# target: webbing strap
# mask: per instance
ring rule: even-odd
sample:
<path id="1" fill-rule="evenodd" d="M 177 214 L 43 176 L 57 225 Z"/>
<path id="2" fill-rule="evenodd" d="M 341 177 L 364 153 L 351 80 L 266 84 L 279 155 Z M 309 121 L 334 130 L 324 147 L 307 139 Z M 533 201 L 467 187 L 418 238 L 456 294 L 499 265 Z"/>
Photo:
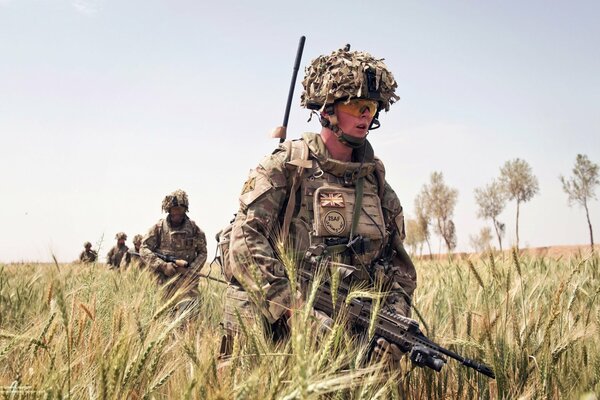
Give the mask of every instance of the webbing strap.
<path id="1" fill-rule="evenodd" d="M 292 185 L 289 193 L 288 200 L 284 216 L 283 225 L 281 229 L 281 238 L 283 245 L 288 245 L 287 241 L 289 233 L 289 228 L 291 224 L 291 220 L 296 202 L 296 193 L 300 185 L 303 172 L 305 168 L 305 163 L 297 161 L 308 161 L 309 151 L 308 146 L 304 140 L 300 141 L 290 143 L 291 153 L 289 163 L 296 166 L 295 172 L 292 178 Z M 297 152 L 297 146 L 293 145 L 298 142 L 301 147 L 299 158 Z"/>
<path id="2" fill-rule="evenodd" d="M 351 241 L 354 237 L 354 233 L 357 227 L 361 212 L 363 196 L 364 182 L 364 177 L 359 177 L 356 184 L 356 188 L 355 205 L 354 203 L 352 222 L 349 240 Z"/>

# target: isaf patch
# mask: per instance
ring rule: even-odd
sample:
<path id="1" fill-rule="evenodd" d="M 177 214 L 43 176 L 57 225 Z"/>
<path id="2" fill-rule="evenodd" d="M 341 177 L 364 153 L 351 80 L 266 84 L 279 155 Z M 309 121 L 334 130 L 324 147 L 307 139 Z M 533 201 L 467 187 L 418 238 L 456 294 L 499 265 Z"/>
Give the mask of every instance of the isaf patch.
<path id="1" fill-rule="evenodd" d="M 341 212 L 335 211 L 329 211 L 324 215 L 323 220 L 323 225 L 328 232 L 335 235 L 340 235 L 344 230 L 346 226 L 346 222 L 344 217 Z"/>
<path id="2" fill-rule="evenodd" d="M 254 177 L 250 177 L 244 184 L 244 186 L 243 186 L 241 195 L 243 195 L 254 190 L 256 182 L 256 178 Z"/>
<path id="3" fill-rule="evenodd" d="M 321 207 L 344 208 L 345 204 L 343 194 L 339 192 L 332 192 L 330 193 L 319 193 L 319 200 Z"/>

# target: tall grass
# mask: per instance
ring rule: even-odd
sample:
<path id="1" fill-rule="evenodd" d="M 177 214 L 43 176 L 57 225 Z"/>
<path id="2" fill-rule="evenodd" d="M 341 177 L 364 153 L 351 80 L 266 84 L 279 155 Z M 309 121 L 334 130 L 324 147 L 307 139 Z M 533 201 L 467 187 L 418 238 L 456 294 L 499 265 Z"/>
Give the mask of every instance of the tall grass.
<path id="1" fill-rule="evenodd" d="M 329 329 L 318 329 L 318 322 L 309 309 L 311 298 L 292 315 L 290 339 L 274 343 L 259 322 L 242 327 L 244 339 L 236 342 L 230 360 L 219 360 L 224 285 L 206 279 L 200 282 L 200 297 L 194 307 L 185 307 L 180 294 L 167 301 L 149 272 L 132 269 L 119 273 L 105 269 L 104 265 L 50 265 L 16 264 L 0 266 L 0 380 L 0 398 L 28 391 L 38 393 L 40 398 L 109 399 L 133 398 L 240 399 L 405 399 L 482 399 L 593 398 L 600 390 L 600 275 L 598 257 L 562 259 L 522 258 L 516 253 L 506 259 L 494 255 L 474 261 L 417 261 L 419 285 L 415 295 L 413 316 L 421 321 L 422 329 L 432 340 L 467 357 L 484 361 L 493 367 L 497 380 L 491 380 L 450 360 L 440 373 L 413 367 L 406 359 L 398 368 L 366 361 L 368 345 L 350 336 L 340 320 Z"/>

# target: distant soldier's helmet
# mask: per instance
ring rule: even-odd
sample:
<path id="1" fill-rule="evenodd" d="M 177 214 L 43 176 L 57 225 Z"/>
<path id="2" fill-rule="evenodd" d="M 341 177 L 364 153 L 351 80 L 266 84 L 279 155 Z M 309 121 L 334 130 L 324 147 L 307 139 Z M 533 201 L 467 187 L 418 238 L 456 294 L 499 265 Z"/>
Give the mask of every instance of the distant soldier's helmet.
<path id="1" fill-rule="evenodd" d="M 325 111 L 326 106 L 341 100 L 350 100 L 354 98 L 370 99 L 379 102 L 378 111 L 384 110 L 388 111 L 391 104 L 400 99 L 395 93 L 397 84 L 392 74 L 384 63 L 382 59 L 377 59 L 368 53 L 356 51 L 349 51 L 349 44 L 346 48 L 337 50 L 328 55 L 322 55 L 313 60 L 306 70 L 306 74 L 302 83 L 304 90 L 301 96 L 301 105 L 311 110 Z"/>
<path id="2" fill-rule="evenodd" d="M 90 247 L 92 246 L 90 242 L 89 241 L 85 241 L 87 242 L 84 242 L 83 247 L 84 245 L 84 248 Z"/>
<path id="3" fill-rule="evenodd" d="M 184 207 L 186 213 L 189 209 L 188 198 L 186 192 L 180 189 L 178 189 L 171 194 L 167 195 L 164 199 L 162 203 L 162 210 L 168 213 L 171 207 L 179 206 Z"/>
<path id="4" fill-rule="evenodd" d="M 142 235 L 138 234 L 136 234 L 133 239 L 133 243 L 136 244 L 141 244 L 143 237 Z"/>
<path id="5" fill-rule="evenodd" d="M 125 240 L 127 239 L 127 235 L 123 232 L 118 232 L 120 233 L 117 233 L 115 237 L 117 240 L 121 240 L 121 239 Z"/>

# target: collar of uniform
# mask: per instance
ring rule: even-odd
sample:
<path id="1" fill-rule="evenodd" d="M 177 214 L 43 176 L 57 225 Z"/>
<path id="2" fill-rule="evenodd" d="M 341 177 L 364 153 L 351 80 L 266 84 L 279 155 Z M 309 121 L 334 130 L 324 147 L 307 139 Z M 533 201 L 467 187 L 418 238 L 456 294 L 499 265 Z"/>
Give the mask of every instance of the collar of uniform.
<path id="1" fill-rule="evenodd" d="M 181 224 L 176 227 L 174 227 L 171 220 L 170 215 L 167 215 L 167 218 L 166 216 L 165 220 L 169 228 L 179 228 L 183 227 L 189 218 L 186 213 L 183 219 L 181 223 Z"/>
<path id="2" fill-rule="evenodd" d="M 352 156 L 354 160 L 360 160 L 364 156 L 364 162 L 357 161 L 346 162 L 333 159 L 330 155 L 320 135 L 313 133 L 303 133 L 303 139 L 307 144 L 310 150 L 312 157 L 316 160 L 323 171 L 339 177 L 352 177 L 353 182 L 360 177 L 366 176 L 370 174 L 375 170 L 374 153 L 372 147 L 368 141 L 365 141 L 365 145 L 359 149 L 355 149 Z"/>

